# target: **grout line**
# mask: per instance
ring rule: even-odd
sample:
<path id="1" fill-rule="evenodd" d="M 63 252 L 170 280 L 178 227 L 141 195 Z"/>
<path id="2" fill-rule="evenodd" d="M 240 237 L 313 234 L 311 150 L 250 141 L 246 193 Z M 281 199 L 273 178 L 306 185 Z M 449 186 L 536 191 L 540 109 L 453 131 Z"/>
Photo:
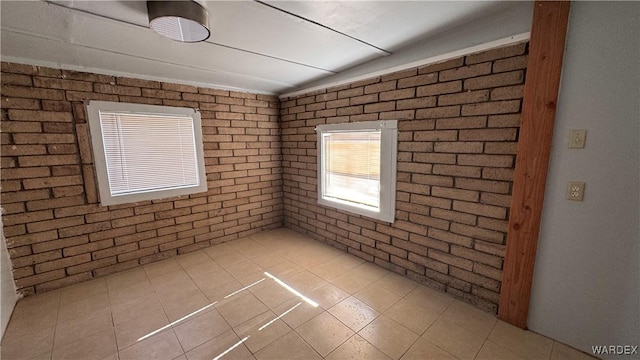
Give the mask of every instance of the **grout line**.
<path id="1" fill-rule="evenodd" d="M 287 310 L 283 313 L 262 326 L 257 330 L 260 331 L 264 329 L 287 314 L 295 309 L 302 304 L 302 302 L 298 302 L 296 305 Z"/>
<path id="2" fill-rule="evenodd" d="M 55 337 L 57 329 L 58 323 L 59 315 L 62 299 L 62 292 L 60 289 L 58 292 L 58 301 L 56 309 L 56 317 L 53 327 L 54 325 L 53 335 L 51 345 L 51 349 L 49 354 L 49 358 L 50 360 L 53 358 L 53 354 L 55 346 Z M 5 335 L 6 333 L 6 329 L 5 329 Z M 114 331 L 114 336 L 115 334 L 115 329 Z"/>

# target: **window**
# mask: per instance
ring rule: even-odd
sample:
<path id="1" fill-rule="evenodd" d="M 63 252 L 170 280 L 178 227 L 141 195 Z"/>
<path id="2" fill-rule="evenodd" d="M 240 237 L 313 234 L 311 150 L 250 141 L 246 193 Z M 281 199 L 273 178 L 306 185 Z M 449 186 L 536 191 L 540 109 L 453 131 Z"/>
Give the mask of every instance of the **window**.
<path id="1" fill-rule="evenodd" d="M 395 199 L 397 140 L 397 121 L 378 121 L 323 125 L 317 126 L 319 176 L 318 191 L 318 203 L 388 222 L 393 222 L 395 215 Z"/>
<path id="2" fill-rule="evenodd" d="M 102 205 L 111 205 L 163 198 L 207 191 L 207 187 L 203 153 L 200 113 L 194 109 L 98 101 L 91 101 L 87 106 L 87 112 L 92 141 L 99 192 Z"/>

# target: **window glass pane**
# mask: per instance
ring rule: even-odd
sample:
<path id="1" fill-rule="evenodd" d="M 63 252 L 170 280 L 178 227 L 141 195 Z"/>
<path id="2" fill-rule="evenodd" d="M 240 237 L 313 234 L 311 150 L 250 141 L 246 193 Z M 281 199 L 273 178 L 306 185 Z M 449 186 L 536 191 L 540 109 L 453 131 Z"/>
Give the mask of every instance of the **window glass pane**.
<path id="1" fill-rule="evenodd" d="M 110 190 L 112 196 L 160 190 L 197 186 L 199 182 L 193 123 L 192 117 L 179 115 L 132 114 L 100 111 L 100 117 Z"/>
<path id="2" fill-rule="evenodd" d="M 322 137 L 324 153 L 324 162 L 323 166 L 324 178 L 324 196 L 378 209 L 380 205 L 380 156 L 381 130 L 368 130 L 364 131 L 325 132 Z"/>

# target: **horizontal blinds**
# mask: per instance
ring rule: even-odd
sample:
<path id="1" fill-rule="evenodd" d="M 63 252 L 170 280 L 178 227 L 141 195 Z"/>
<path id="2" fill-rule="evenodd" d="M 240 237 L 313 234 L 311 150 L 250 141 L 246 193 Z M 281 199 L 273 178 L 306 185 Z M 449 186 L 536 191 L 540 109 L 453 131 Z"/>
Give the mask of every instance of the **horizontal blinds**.
<path id="1" fill-rule="evenodd" d="M 195 186 L 199 184 L 193 121 L 192 117 L 180 115 L 132 114 L 100 111 L 100 118 L 111 196 Z"/>
<path id="2" fill-rule="evenodd" d="M 324 179 L 324 196 L 373 207 L 378 209 L 380 205 L 380 164 L 381 130 L 367 130 L 363 131 L 335 132 L 323 133 L 322 137 L 324 153 L 323 173 Z"/>

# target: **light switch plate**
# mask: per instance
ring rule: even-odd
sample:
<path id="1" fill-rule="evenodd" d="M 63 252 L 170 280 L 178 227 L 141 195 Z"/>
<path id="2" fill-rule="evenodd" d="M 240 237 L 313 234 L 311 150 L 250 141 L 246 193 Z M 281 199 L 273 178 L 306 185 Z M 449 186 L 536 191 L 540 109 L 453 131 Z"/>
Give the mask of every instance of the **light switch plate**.
<path id="1" fill-rule="evenodd" d="M 567 198 L 568 200 L 579 201 L 583 201 L 584 194 L 585 184 L 584 182 L 570 182 L 568 183 L 567 192 Z"/>
<path id="2" fill-rule="evenodd" d="M 570 135 L 569 148 L 585 148 L 586 130 L 573 129 L 572 131 L 571 129 Z"/>

